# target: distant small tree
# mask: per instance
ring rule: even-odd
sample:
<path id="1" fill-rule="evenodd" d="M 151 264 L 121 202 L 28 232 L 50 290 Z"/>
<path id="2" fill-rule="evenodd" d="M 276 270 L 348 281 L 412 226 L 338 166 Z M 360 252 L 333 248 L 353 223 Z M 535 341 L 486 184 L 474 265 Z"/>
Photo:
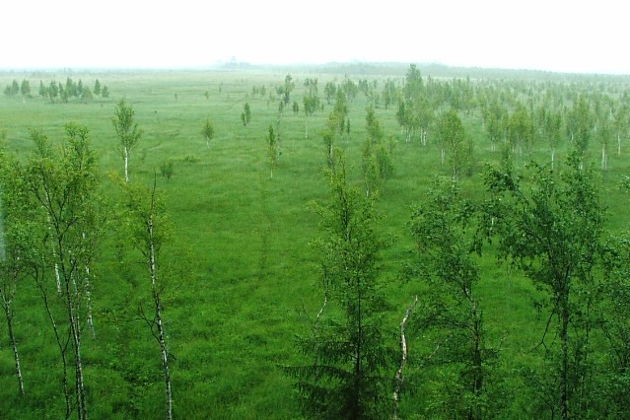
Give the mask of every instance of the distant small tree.
<path id="1" fill-rule="evenodd" d="M 48 96 L 46 87 L 43 82 L 43 81 L 40 80 L 39 88 L 38 92 L 39 96 L 44 98 Z"/>
<path id="2" fill-rule="evenodd" d="M 76 97 L 78 96 L 76 83 L 69 77 L 67 77 L 65 85 L 65 89 L 69 97 Z"/>
<path id="3" fill-rule="evenodd" d="M 363 159 L 362 163 L 362 167 L 366 189 L 366 195 L 369 196 L 379 188 L 383 181 L 391 176 L 393 172 L 393 167 L 389 151 L 383 141 L 384 134 L 379 122 L 376 118 L 374 108 L 371 104 L 367 109 L 366 121 L 368 134 L 363 147 L 362 155 Z"/>
<path id="4" fill-rule="evenodd" d="M 562 125 L 562 114 L 559 112 L 555 112 L 550 110 L 546 110 L 542 124 L 543 124 L 543 135 L 548 141 L 551 151 L 551 168 L 553 169 L 555 165 L 555 155 L 560 143 L 562 137 L 561 133 Z"/>
<path id="5" fill-rule="evenodd" d="M 125 182 L 129 183 L 128 168 L 129 156 L 131 151 L 137 144 L 143 132 L 138 128 L 138 124 L 134 120 L 134 116 L 135 112 L 132 106 L 127 104 L 123 98 L 118 104 L 115 110 L 115 116 L 112 121 L 117 135 L 118 135 L 120 142 L 119 146 L 124 162 L 124 170 Z"/>
<path id="6" fill-rule="evenodd" d="M 278 136 L 272 125 L 269 125 L 268 132 L 266 139 L 267 143 L 267 152 L 269 160 L 270 168 L 270 178 L 273 178 L 273 170 L 277 165 L 279 160 L 280 154 L 280 148 Z"/>
<path id="7" fill-rule="evenodd" d="M 16 95 L 20 92 L 20 86 L 17 80 L 13 80 L 11 86 L 11 96 L 15 96 Z"/>
<path id="8" fill-rule="evenodd" d="M 292 110 L 295 115 L 299 114 L 299 105 L 297 101 L 294 101 L 292 105 Z"/>
<path id="9" fill-rule="evenodd" d="M 101 91 L 101 96 L 104 98 L 108 98 L 109 96 L 109 90 L 107 86 L 103 85 Z"/>
<path id="10" fill-rule="evenodd" d="M 93 100 L 93 95 L 91 91 L 88 87 L 84 87 L 82 91 L 81 98 L 84 103 L 87 103 Z"/>
<path id="11" fill-rule="evenodd" d="M 609 149 L 610 141 L 612 137 L 612 131 L 611 122 L 607 115 L 601 117 L 597 125 L 596 132 L 596 137 L 600 144 L 601 148 L 601 170 L 608 170 L 608 161 Z"/>
<path id="12" fill-rule="evenodd" d="M 97 79 L 96 78 L 94 85 L 93 91 L 94 95 L 98 95 L 97 96 L 101 94 L 101 85 L 99 80 Z"/>
<path id="13" fill-rule="evenodd" d="M 507 137 L 513 152 L 519 155 L 522 155 L 523 151 L 530 152 L 534 139 L 534 125 L 532 119 L 532 117 L 526 108 L 520 103 L 509 118 L 507 124 Z"/>
<path id="14" fill-rule="evenodd" d="M 583 160 L 585 156 L 592 137 L 593 117 L 588 101 L 581 95 L 569 110 L 568 109 L 566 120 L 566 128 L 569 140 L 577 152 L 579 157 Z"/>
<path id="15" fill-rule="evenodd" d="M 621 156 L 621 148 L 622 140 L 628 135 L 628 131 L 630 127 L 630 107 L 625 104 L 618 106 L 613 116 L 613 125 L 617 141 L 617 156 Z"/>
<path id="16" fill-rule="evenodd" d="M 465 132 L 461 120 L 454 109 L 451 109 L 442 115 L 438 122 L 436 133 L 441 145 L 441 160 L 443 164 L 447 154 L 450 168 L 451 175 L 454 179 L 458 178 L 464 168 L 466 158 L 465 139 Z"/>
<path id="17" fill-rule="evenodd" d="M 24 79 L 21 83 L 20 88 L 20 92 L 23 97 L 25 97 L 30 96 L 31 92 L 30 82 L 28 80 Z"/>
<path id="18" fill-rule="evenodd" d="M 284 105 L 288 105 L 290 102 L 290 96 L 295 86 L 295 84 L 291 75 L 287 74 L 285 77 L 284 84 L 282 90 L 282 101 Z"/>
<path id="19" fill-rule="evenodd" d="M 58 84 L 59 92 L 59 96 L 61 100 L 62 103 L 68 103 L 69 97 L 68 93 L 66 91 L 61 83 Z"/>
<path id="20" fill-rule="evenodd" d="M 249 103 L 245 103 L 243 110 L 241 114 L 241 120 L 244 126 L 246 126 L 250 123 L 251 119 L 251 111 Z"/>
<path id="21" fill-rule="evenodd" d="M 315 94 L 313 95 L 307 95 L 303 97 L 303 110 L 305 117 L 305 138 L 308 138 L 308 120 L 310 116 L 311 116 L 319 109 L 320 103 L 319 97 Z"/>
<path id="22" fill-rule="evenodd" d="M 57 98 L 59 93 L 59 89 L 56 81 L 51 81 L 48 88 L 48 96 L 52 104 L 55 100 Z"/>
<path id="23" fill-rule="evenodd" d="M 326 100 L 328 104 L 331 104 L 333 98 L 335 98 L 337 91 L 337 87 L 335 83 L 331 82 L 327 82 L 324 87 L 324 92 L 326 96 Z"/>
<path id="24" fill-rule="evenodd" d="M 215 131 L 213 122 L 208 118 L 205 123 L 202 129 L 201 133 L 205 140 L 208 148 L 210 147 L 210 141 L 214 138 L 215 134 Z"/>

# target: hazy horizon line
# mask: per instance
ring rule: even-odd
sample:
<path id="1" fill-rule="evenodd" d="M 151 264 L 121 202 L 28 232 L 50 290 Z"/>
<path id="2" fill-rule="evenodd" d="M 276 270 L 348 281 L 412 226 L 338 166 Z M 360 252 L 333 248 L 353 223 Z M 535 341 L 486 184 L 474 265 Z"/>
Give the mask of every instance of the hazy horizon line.
<path id="1" fill-rule="evenodd" d="M 181 71 L 189 70 L 196 71 L 236 68 L 242 70 L 260 68 L 291 68 L 326 67 L 343 65 L 388 66 L 408 66 L 414 64 L 420 67 L 441 67 L 445 69 L 464 70 L 476 70 L 542 73 L 561 75 L 608 76 L 630 76 L 630 73 L 609 70 L 591 71 L 573 71 L 555 70 L 531 67 L 510 67 L 471 65 L 448 64 L 436 61 L 381 61 L 359 60 L 315 62 L 287 62 L 283 63 L 277 62 L 253 62 L 235 59 L 215 61 L 210 64 L 188 65 L 149 65 L 131 66 L 111 65 L 107 66 L 95 65 L 67 66 L 0 66 L 0 72 L 51 71 L 68 71 L 72 72 L 91 71 Z"/>

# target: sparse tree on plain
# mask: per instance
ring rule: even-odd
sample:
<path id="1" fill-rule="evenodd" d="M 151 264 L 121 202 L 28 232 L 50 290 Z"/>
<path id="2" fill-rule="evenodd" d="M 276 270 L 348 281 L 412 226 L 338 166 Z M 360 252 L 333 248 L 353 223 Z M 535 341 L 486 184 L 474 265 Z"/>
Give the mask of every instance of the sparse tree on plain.
<path id="1" fill-rule="evenodd" d="M 112 121 L 117 135 L 118 135 L 120 142 L 119 146 L 124 162 L 124 169 L 125 183 L 129 182 L 128 166 L 130 154 L 137 144 L 143 132 L 138 128 L 138 124 L 135 122 L 134 117 L 135 112 L 132 106 L 127 104 L 123 98 L 118 104 L 115 110 L 115 116 Z"/>
<path id="2" fill-rule="evenodd" d="M 30 82 L 28 80 L 24 79 L 21 83 L 20 88 L 20 92 L 21 94 L 24 98 L 30 96 L 31 92 Z"/>
<path id="3" fill-rule="evenodd" d="M 245 103 L 245 104 L 243 108 L 243 112 L 241 114 L 241 119 L 243 126 L 247 126 L 250 123 L 251 119 L 251 109 L 249 103 Z"/>
<path id="4" fill-rule="evenodd" d="M 465 133 L 464 128 L 459 117 L 454 109 L 451 109 L 442 115 L 438 122 L 436 133 L 440 143 L 441 149 L 441 161 L 443 164 L 448 154 L 448 161 L 452 178 L 455 179 L 459 177 L 463 169 L 466 162 Z"/>
<path id="5" fill-rule="evenodd" d="M 164 309 L 162 295 L 163 284 L 160 253 L 163 245 L 167 240 L 166 226 L 167 222 L 165 216 L 163 207 L 157 195 L 155 178 L 151 189 L 126 185 L 127 193 L 127 222 L 134 246 L 142 255 L 149 275 L 152 304 L 152 314 L 147 316 L 141 304 L 141 315 L 147 324 L 152 335 L 159 345 L 165 396 L 165 418 L 169 420 L 173 419 L 173 401 L 172 380 L 170 363 L 169 342 L 164 323 L 163 314 Z"/>
<path id="6" fill-rule="evenodd" d="M 270 178 L 273 178 L 273 169 L 277 166 L 279 159 L 280 155 L 280 151 L 279 138 L 277 133 L 274 129 L 272 125 L 269 125 L 268 132 L 266 139 L 267 143 L 267 152 L 269 160 L 270 170 Z"/>
<path id="7" fill-rule="evenodd" d="M 210 148 L 210 141 L 214 138 L 215 134 L 215 131 L 213 122 L 208 118 L 205 123 L 201 132 L 201 133 L 204 138 L 206 142 L 207 148 Z"/>

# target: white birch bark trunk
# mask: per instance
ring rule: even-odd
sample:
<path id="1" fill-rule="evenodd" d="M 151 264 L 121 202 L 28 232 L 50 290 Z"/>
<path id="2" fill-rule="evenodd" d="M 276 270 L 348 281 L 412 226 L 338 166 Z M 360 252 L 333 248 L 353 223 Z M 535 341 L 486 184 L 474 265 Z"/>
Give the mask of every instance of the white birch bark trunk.
<path id="1" fill-rule="evenodd" d="M 318 322 L 323 313 L 325 308 L 327 305 L 328 301 L 327 296 L 324 296 L 324 300 L 322 305 L 319 311 L 316 316 L 316 323 Z"/>
<path id="2" fill-rule="evenodd" d="M 56 282 L 57 290 L 58 294 L 61 294 L 61 283 L 60 279 L 59 268 L 57 263 L 54 264 L 54 269 Z M 52 251 L 54 256 L 55 251 L 53 245 L 53 249 Z"/>
<path id="3" fill-rule="evenodd" d="M 69 313 L 71 334 L 74 346 L 75 378 L 75 383 L 77 407 L 77 412 L 79 420 L 88 420 L 87 407 L 85 396 L 85 390 L 83 372 L 81 350 L 81 339 L 80 318 L 78 309 L 79 305 L 79 302 L 68 302 L 68 309 Z M 74 296 L 78 300 L 78 294 Z"/>
<path id="4" fill-rule="evenodd" d="M 404 379 L 404 370 L 408 357 L 408 350 L 405 332 L 406 325 L 410 316 L 418 301 L 418 297 L 416 296 L 413 302 L 406 310 L 400 325 L 401 362 L 395 376 L 395 386 L 393 395 L 394 405 L 393 419 L 398 419 L 398 411 L 400 400 L 400 394 Z"/>
<path id="5" fill-rule="evenodd" d="M 150 275 L 151 277 L 152 289 L 155 306 L 157 332 L 161 353 L 163 372 L 165 384 L 166 410 L 166 420 L 172 420 L 172 409 L 173 405 L 172 388 L 168 357 L 168 351 L 165 333 L 161 315 L 161 300 L 158 292 L 156 256 L 154 240 L 153 221 L 152 216 L 149 216 L 148 226 L 149 240 Z"/>
<path id="6" fill-rule="evenodd" d="M 3 306 L 5 310 L 9 339 L 10 340 L 14 356 L 15 369 L 18 382 L 19 391 L 22 396 L 25 395 L 23 376 L 22 377 L 21 367 L 17 343 L 13 329 L 13 315 L 11 307 L 11 302 L 4 299 Z"/>
<path id="7" fill-rule="evenodd" d="M 91 290 L 90 271 L 89 266 L 85 265 L 86 278 L 85 291 L 87 303 L 87 322 L 91 332 L 93 338 L 96 338 L 94 323 L 93 318 L 92 302 L 91 297 Z"/>

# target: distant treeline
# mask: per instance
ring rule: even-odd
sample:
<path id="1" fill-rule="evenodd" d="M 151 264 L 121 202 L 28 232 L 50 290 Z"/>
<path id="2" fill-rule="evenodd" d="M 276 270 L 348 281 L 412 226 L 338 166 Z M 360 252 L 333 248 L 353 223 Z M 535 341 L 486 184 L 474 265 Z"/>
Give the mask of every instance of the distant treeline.
<path id="1" fill-rule="evenodd" d="M 108 98 L 110 93 L 108 87 L 96 79 L 92 89 L 80 79 L 76 82 L 68 76 L 65 83 L 55 81 L 51 81 L 47 84 L 40 80 L 38 94 L 41 97 L 47 99 L 52 103 L 59 101 L 63 103 L 68 103 L 72 98 L 85 102 L 94 99 L 95 95 L 104 98 Z M 15 78 L 11 84 L 7 85 L 4 90 L 4 94 L 11 97 L 19 95 L 25 98 L 33 98 L 30 80 L 23 79 L 20 84 Z"/>

